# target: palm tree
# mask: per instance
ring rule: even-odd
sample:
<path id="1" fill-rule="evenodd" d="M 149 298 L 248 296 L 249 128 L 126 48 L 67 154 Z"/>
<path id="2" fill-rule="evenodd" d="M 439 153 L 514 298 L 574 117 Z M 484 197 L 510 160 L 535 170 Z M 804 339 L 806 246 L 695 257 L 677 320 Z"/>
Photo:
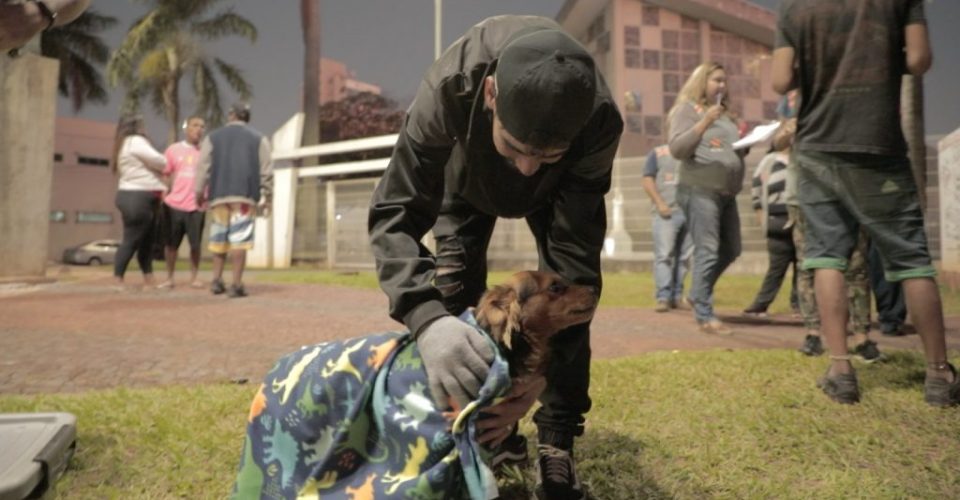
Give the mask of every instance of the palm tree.
<path id="1" fill-rule="evenodd" d="M 304 47 L 304 65 L 303 86 L 304 98 L 303 102 L 304 114 L 304 123 L 301 141 L 302 147 L 320 143 L 320 125 L 319 121 L 320 109 L 319 95 L 321 50 L 320 27 L 320 0 L 301 0 L 301 18 Z"/>
<path id="2" fill-rule="evenodd" d="M 133 23 L 120 46 L 112 55 L 107 67 L 109 80 L 112 86 L 123 85 L 127 91 L 123 110 L 128 112 L 138 110 L 141 99 L 147 99 L 155 110 L 165 116 L 169 124 L 168 143 L 176 142 L 181 114 L 179 88 L 181 79 L 188 77 L 195 99 L 196 112 L 205 117 L 211 126 L 222 124 L 223 112 L 218 75 L 243 99 L 250 99 L 252 89 L 239 68 L 204 52 L 202 42 L 234 34 L 256 42 L 257 31 L 252 22 L 228 9 L 206 16 L 220 0 L 147 0 L 153 7 L 148 13 Z"/>
<path id="3" fill-rule="evenodd" d="M 80 111 L 87 102 L 106 103 L 108 99 L 106 88 L 99 68 L 106 64 L 109 57 L 109 49 L 101 38 L 100 33 L 116 24 L 116 18 L 99 14 L 95 10 L 89 9 L 71 23 L 43 32 L 41 39 L 41 51 L 44 56 L 56 59 L 60 62 L 58 88 L 60 95 L 70 98 L 74 113 Z"/>

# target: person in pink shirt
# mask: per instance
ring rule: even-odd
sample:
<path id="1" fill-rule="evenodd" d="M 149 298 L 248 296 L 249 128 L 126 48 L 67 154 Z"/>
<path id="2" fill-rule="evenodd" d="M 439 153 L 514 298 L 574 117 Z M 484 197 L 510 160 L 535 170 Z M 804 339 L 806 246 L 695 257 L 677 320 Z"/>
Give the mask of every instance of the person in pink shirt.
<path id="1" fill-rule="evenodd" d="M 165 152 L 167 166 L 163 173 L 171 180 L 170 189 L 163 201 L 164 219 L 165 256 L 167 271 L 167 280 L 160 284 L 157 288 L 172 288 L 174 284 L 174 275 L 178 250 L 185 234 L 190 244 L 191 286 L 195 288 L 205 287 L 197 278 L 201 249 L 201 241 L 204 224 L 205 206 L 198 206 L 194 192 L 195 175 L 200 155 L 199 145 L 205 134 L 205 120 L 197 116 L 192 116 L 184 122 L 185 140 L 170 145 Z"/>

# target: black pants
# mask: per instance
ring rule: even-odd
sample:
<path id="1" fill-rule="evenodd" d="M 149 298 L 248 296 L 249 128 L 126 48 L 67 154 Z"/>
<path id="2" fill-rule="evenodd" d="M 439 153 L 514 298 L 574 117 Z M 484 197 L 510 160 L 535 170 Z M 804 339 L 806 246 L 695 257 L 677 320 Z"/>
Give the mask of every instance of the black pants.
<path id="1" fill-rule="evenodd" d="M 901 284 L 897 282 L 888 282 L 885 278 L 882 260 L 877 246 L 871 243 L 868 255 L 868 269 L 870 284 L 875 298 L 879 324 L 882 332 L 891 332 L 899 330 L 906 320 L 907 310 Z"/>
<path id="2" fill-rule="evenodd" d="M 796 250 L 791 233 L 787 232 L 781 235 L 767 237 L 767 247 L 769 258 L 769 265 L 761 287 L 749 309 L 766 310 L 776 297 L 781 287 L 788 269 L 793 265 L 793 273 L 790 300 L 791 307 L 797 310 L 798 304 L 796 284 L 797 277 L 796 260 Z"/>
<path id="3" fill-rule="evenodd" d="M 449 195 L 444 201 L 436 224 L 433 229 L 437 244 L 436 254 L 437 268 L 436 286 L 443 294 L 445 307 L 451 314 L 458 315 L 467 308 L 476 305 L 487 287 L 487 251 L 497 218 L 480 212 L 456 195 Z M 589 338 L 589 324 L 572 326 L 560 333 L 551 340 L 552 356 L 550 366 L 546 376 L 547 386 L 540 398 L 541 406 L 533 417 L 538 429 L 540 442 L 566 448 L 572 446 L 573 437 L 583 434 L 584 416 L 592 405 L 588 394 L 591 352 Z M 553 217 L 549 207 L 525 217 L 537 241 L 540 270 L 554 271 L 544 250 L 546 237 Z"/>
<path id="4" fill-rule="evenodd" d="M 116 255 L 113 274 L 117 277 L 123 277 L 130 261 L 135 253 L 141 270 L 144 274 L 152 274 L 152 249 L 155 236 L 155 221 L 159 205 L 159 198 L 154 191 L 134 191 L 118 190 L 116 197 L 116 206 L 121 213 L 123 224 L 123 238 Z"/>

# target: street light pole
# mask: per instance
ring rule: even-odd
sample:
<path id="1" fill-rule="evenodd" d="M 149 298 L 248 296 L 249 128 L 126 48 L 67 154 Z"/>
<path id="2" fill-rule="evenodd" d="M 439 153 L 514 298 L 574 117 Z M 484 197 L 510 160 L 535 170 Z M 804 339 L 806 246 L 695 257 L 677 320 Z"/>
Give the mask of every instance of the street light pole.
<path id="1" fill-rule="evenodd" d="M 435 60 L 440 58 L 442 48 L 441 44 L 442 4 L 442 0 L 434 0 L 435 8 Z"/>

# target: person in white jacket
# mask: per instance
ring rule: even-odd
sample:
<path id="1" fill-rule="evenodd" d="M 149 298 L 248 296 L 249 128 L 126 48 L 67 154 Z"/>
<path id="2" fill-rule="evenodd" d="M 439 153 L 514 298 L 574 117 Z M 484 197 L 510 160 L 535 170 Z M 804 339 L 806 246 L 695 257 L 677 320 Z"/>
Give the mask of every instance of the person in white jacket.
<path id="1" fill-rule="evenodd" d="M 155 234 L 155 225 L 160 199 L 166 188 L 161 176 L 166 164 L 165 156 L 156 150 L 146 137 L 143 119 L 140 115 L 121 116 L 117 128 L 112 166 L 119 178 L 116 205 L 123 218 L 123 238 L 115 259 L 114 274 L 117 285 L 122 286 L 127 267 L 135 252 L 146 286 L 153 286 L 152 251 Z"/>

